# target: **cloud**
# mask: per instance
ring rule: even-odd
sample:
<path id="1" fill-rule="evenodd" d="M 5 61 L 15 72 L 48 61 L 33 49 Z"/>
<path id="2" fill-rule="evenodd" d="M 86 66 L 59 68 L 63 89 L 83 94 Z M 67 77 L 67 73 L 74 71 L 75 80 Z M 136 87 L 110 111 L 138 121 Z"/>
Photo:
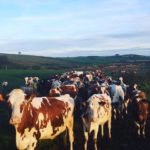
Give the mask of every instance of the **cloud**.
<path id="1" fill-rule="evenodd" d="M 87 56 L 112 56 L 118 54 L 122 55 L 127 54 L 136 54 L 141 55 L 150 56 L 150 48 L 130 48 L 128 49 L 114 49 L 108 50 L 110 49 L 104 50 L 98 50 L 100 51 L 96 50 L 97 51 L 93 50 L 78 50 L 62 51 L 55 51 L 47 50 L 41 51 L 46 54 L 48 55 L 43 55 L 40 53 L 38 52 L 34 54 L 36 55 L 43 56 L 60 57 L 70 57 Z M 26 54 L 30 54 L 28 51 Z"/>
<path id="2" fill-rule="evenodd" d="M 144 37 L 150 38 L 150 33 L 149 29 L 146 33 L 146 31 L 141 32 L 143 31 L 139 32 L 135 32 L 123 33 L 115 33 L 117 34 L 113 33 L 115 34 L 110 34 L 106 35 L 106 37 L 115 38 L 122 39 L 126 39 L 127 37 L 127 39 L 131 38 Z"/>
<path id="3" fill-rule="evenodd" d="M 5 44 L 0 43 L 1 51 L 1 52 L 18 53 L 18 51 L 20 51 L 24 54 L 29 54 L 47 56 L 54 56 L 52 57 L 61 56 L 77 56 L 82 55 L 80 56 L 97 55 L 113 55 L 116 53 L 125 54 L 132 53 L 136 53 L 148 55 L 150 44 L 146 44 L 147 42 L 141 44 L 139 41 L 135 42 L 134 40 L 130 40 L 130 42 L 127 40 L 123 41 L 114 39 L 110 39 L 101 37 L 100 38 L 95 36 L 96 37 L 90 38 L 86 38 L 58 39 L 32 39 L 24 41 L 22 40 L 19 41 L 5 42 Z"/>
<path id="4" fill-rule="evenodd" d="M 77 54 L 73 52 L 79 51 L 79 54 L 85 54 L 87 53 L 92 55 L 100 51 L 106 52 L 110 50 L 121 49 L 129 49 L 133 47 L 138 47 L 145 48 L 150 47 L 150 19 L 150 3 L 148 0 L 144 0 L 144 2 L 137 0 L 128 1 L 112 0 L 103 0 L 99 1 L 95 0 L 79 0 L 75 1 L 61 0 L 42 0 L 44 1 L 38 0 L 17 0 L 7 1 L 1 0 L 2 4 L 6 6 L 7 9 L 0 9 L 0 13 L 4 14 L 4 16 L 1 16 L 0 35 L 0 50 L 3 51 L 15 52 L 20 51 L 23 53 L 52 55 L 54 54 L 59 56 L 61 53 L 65 54 L 70 53 L 70 55 Z"/>

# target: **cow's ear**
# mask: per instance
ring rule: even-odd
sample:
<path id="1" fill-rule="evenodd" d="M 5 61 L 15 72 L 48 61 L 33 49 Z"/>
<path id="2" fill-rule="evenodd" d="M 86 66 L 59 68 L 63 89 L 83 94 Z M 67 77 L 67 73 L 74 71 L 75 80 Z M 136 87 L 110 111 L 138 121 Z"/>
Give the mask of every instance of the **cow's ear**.
<path id="1" fill-rule="evenodd" d="M 60 87 L 57 87 L 57 89 L 61 94 L 62 91 Z"/>

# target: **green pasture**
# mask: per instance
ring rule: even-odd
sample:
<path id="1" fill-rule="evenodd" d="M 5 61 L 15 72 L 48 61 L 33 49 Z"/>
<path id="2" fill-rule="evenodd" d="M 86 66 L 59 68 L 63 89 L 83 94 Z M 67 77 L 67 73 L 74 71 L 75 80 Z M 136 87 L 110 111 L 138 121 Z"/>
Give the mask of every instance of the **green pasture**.
<path id="1" fill-rule="evenodd" d="M 63 72 L 62 70 L 47 70 L 49 69 L 45 70 L 30 70 L 16 69 L 2 70 L 1 68 L 0 73 L 0 83 L 1 85 L 2 81 L 8 81 L 8 90 L 10 90 L 14 88 L 19 88 L 19 87 L 24 85 L 25 81 L 24 82 L 24 77 L 29 76 L 27 77 L 33 76 L 31 77 L 36 76 L 40 78 L 40 79 L 47 78 L 51 75 L 55 74 L 59 74 Z"/>

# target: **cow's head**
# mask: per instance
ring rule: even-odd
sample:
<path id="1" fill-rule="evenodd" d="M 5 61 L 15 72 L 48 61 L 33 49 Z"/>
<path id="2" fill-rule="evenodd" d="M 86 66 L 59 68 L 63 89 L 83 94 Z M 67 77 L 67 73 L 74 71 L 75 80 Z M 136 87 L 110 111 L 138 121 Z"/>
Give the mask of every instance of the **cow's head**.
<path id="1" fill-rule="evenodd" d="M 109 98 L 110 104 L 111 102 L 111 101 L 109 97 L 105 94 L 98 94 L 98 95 L 96 94 L 95 96 L 95 94 L 89 98 L 87 102 L 88 102 L 87 105 L 87 110 L 89 118 L 91 121 L 96 122 L 99 120 L 101 113 L 105 113 L 103 112 L 104 108 L 103 110 L 104 105 L 106 105 L 106 100 L 108 103 L 108 99 L 105 98 Z"/>
<path id="2" fill-rule="evenodd" d="M 49 96 L 52 97 L 56 97 L 61 95 L 62 91 L 59 87 L 55 87 L 57 88 L 50 89 Z"/>
<path id="3" fill-rule="evenodd" d="M 10 105 L 12 110 L 12 114 L 10 120 L 10 124 L 15 125 L 19 124 L 21 122 L 21 118 L 23 110 L 23 106 L 25 101 L 25 92 L 24 94 L 23 90 L 19 89 L 16 89 L 12 90 L 9 94 L 8 102 Z"/>
<path id="4" fill-rule="evenodd" d="M 136 93 L 138 94 L 135 95 L 137 101 L 144 100 L 148 99 L 147 98 L 146 94 L 145 93 L 145 92 L 140 91 Z"/>
<path id="5" fill-rule="evenodd" d="M 100 107 L 97 100 L 91 100 L 88 105 L 89 116 L 92 121 L 96 122 L 98 118 L 98 112 L 100 108 Z"/>

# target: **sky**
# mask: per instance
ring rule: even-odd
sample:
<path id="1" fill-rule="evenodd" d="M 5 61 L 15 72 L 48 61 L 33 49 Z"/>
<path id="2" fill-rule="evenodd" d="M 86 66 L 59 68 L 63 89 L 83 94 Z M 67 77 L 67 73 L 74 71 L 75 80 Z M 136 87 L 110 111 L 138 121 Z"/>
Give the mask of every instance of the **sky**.
<path id="1" fill-rule="evenodd" d="M 23 54 L 53 57 L 58 57 L 87 56 L 105 56 L 119 54 L 131 54 L 150 55 L 150 0 L 76 0 L 0 0 L 0 53 L 5 53 L 18 54 L 19 51 Z"/>

